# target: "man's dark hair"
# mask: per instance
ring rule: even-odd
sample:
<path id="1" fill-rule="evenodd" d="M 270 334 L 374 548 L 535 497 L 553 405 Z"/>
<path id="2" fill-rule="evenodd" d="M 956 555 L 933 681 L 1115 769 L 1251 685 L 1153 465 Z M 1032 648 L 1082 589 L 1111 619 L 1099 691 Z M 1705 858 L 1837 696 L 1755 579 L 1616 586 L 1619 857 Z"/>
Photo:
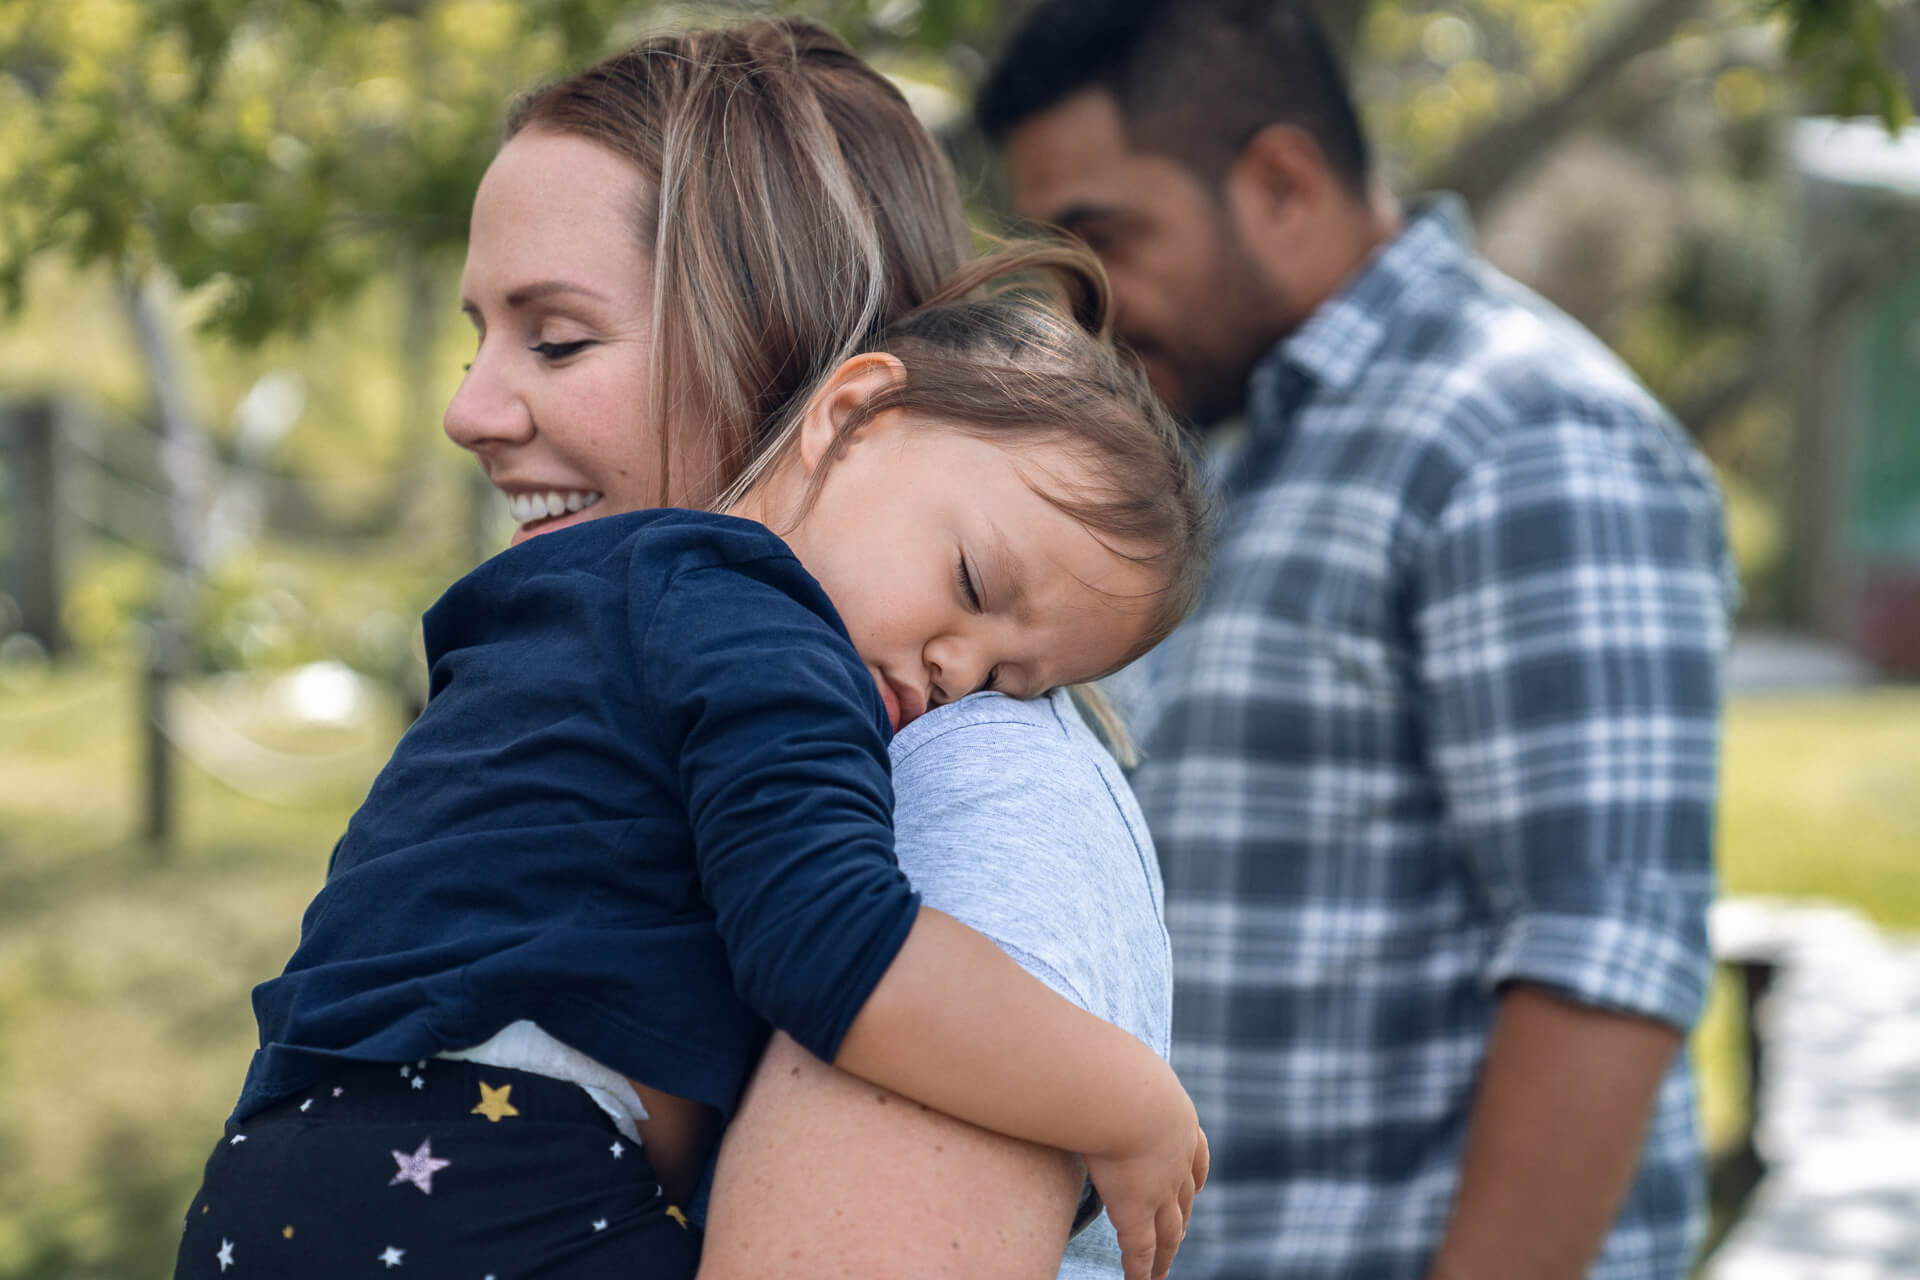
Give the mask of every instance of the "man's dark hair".
<path id="1" fill-rule="evenodd" d="M 1306 4 L 1291 0 L 1047 0 L 1015 31 L 982 91 L 975 111 L 981 130 L 998 145 L 1016 128 L 1084 89 L 1099 88 L 1114 96 L 1132 146 L 1174 158 L 1208 181 L 1220 181 L 1254 135 L 1272 123 L 1299 126 L 1315 140 L 1332 170 L 1355 195 L 1364 195 L 1370 164 L 1369 148 L 1332 45 Z"/>

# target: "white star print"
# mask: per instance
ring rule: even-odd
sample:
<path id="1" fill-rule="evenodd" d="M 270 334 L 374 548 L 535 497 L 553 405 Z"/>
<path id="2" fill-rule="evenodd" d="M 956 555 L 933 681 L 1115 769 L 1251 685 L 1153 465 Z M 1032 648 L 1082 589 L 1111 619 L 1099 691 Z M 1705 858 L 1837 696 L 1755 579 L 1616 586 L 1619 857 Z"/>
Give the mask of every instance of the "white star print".
<path id="1" fill-rule="evenodd" d="M 332 1090 L 332 1096 L 336 1098 L 343 1096 L 344 1091 L 343 1087 L 339 1086 L 335 1086 Z"/>
<path id="2" fill-rule="evenodd" d="M 427 1060 L 419 1060 L 416 1064 L 417 1069 L 423 1070 L 427 1064 Z"/>
<path id="3" fill-rule="evenodd" d="M 449 1166 L 450 1161 L 431 1156 L 430 1137 L 425 1139 L 411 1156 L 397 1150 L 390 1151 L 399 1166 L 399 1170 L 389 1182 L 390 1186 L 409 1181 L 424 1193 L 431 1194 L 432 1189 L 431 1182 L 433 1174 L 439 1170 Z"/>
<path id="4" fill-rule="evenodd" d="M 402 1257 L 405 1251 L 389 1245 L 377 1259 L 382 1262 L 390 1269 L 401 1264 Z"/>
<path id="5" fill-rule="evenodd" d="M 413 1077 L 411 1081 L 411 1088 L 416 1090 L 424 1088 L 424 1075 Z"/>
<path id="6" fill-rule="evenodd" d="M 223 1238 L 221 1247 L 217 1254 L 217 1258 L 222 1272 L 234 1263 L 232 1242 Z"/>
<path id="7" fill-rule="evenodd" d="M 236 1145 L 247 1140 L 247 1135 L 243 1134 L 236 1134 L 230 1140 L 230 1145 Z"/>
<path id="8" fill-rule="evenodd" d="M 612 1143 L 610 1148 L 613 1158 L 618 1159 L 622 1158 L 624 1153 L 624 1145 L 617 1140 Z"/>
<path id="9" fill-rule="evenodd" d="M 403 1078 L 410 1076 L 412 1068 L 404 1064 L 399 1067 L 399 1073 Z"/>
<path id="10" fill-rule="evenodd" d="M 592 1227 L 595 1232 L 604 1230 L 608 1224 L 608 1220 L 604 1218 L 593 1221 Z"/>
<path id="11" fill-rule="evenodd" d="M 303 1101 L 299 1108 L 302 1113 L 306 1112 L 310 1109 L 313 1100 L 310 1098 Z"/>

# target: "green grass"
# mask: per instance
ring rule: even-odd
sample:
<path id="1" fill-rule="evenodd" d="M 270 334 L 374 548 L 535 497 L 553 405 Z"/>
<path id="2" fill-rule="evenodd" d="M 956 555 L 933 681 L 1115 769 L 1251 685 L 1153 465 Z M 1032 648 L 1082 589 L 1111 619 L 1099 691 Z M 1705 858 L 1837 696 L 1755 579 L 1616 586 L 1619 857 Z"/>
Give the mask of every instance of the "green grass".
<path id="1" fill-rule="evenodd" d="M 130 679 L 70 671 L 26 692 L 0 687 L 0 1276 L 134 1279 L 169 1275 L 180 1215 L 241 1081 L 254 1040 L 248 990 L 284 963 L 333 841 L 398 732 L 390 713 L 357 727 L 292 739 L 283 726 L 261 721 L 227 726 L 244 735 L 206 752 L 225 777 L 242 781 L 270 759 L 312 780 L 301 806 L 262 802 L 185 763 L 178 768 L 177 846 L 164 858 L 134 836 L 141 824 L 135 685 Z M 257 736 L 301 755 L 235 756 L 235 744 Z M 200 736 L 219 730 L 214 713 L 195 700 Z"/>
<path id="2" fill-rule="evenodd" d="M 1722 893 L 1822 900 L 1845 905 L 1891 930 L 1920 931 L 1920 732 L 1920 689 L 1903 688 L 1802 695 L 1776 695 L 1735 701 L 1727 711 L 1717 860 Z M 1751 1105 L 1739 1045 L 1744 1034 L 1738 984 L 1724 974 L 1717 979 L 1693 1043 L 1701 1082 L 1702 1127 L 1710 1148 L 1720 1149 L 1738 1137 Z"/>
<path id="3" fill-rule="evenodd" d="M 237 1089 L 255 1039 L 247 992 L 281 965 L 297 939 L 299 915 L 320 881 L 327 851 L 401 727 L 390 709 L 344 730 L 299 729 L 209 685 L 194 685 L 183 704 L 195 757 L 215 771 L 182 763 L 176 849 L 164 859 L 141 843 L 134 682 L 97 671 L 62 671 L 23 689 L 0 683 L 0 1277 L 136 1279 L 169 1275 L 179 1216 Z M 1920 844 L 1920 690 L 1739 702 L 1728 714 L 1721 870 L 1728 891 L 1820 897 L 1853 905 L 1888 927 L 1920 930 L 1920 883 L 1911 854 Z M 1730 1048 L 1738 1027 L 1718 1003 L 1698 1037 L 1708 1134 L 1722 1137 L 1736 1127 L 1746 1100 Z"/>
<path id="4" fill-rule="evenodd" d="M 1755 698 L 1729 708 L 1724 756 L 1720 867 L 1724 892 L 1824 898 L 1853 907 L 1886 928 L 1920 932 L 1920 687 L 1849 693 Z"/>

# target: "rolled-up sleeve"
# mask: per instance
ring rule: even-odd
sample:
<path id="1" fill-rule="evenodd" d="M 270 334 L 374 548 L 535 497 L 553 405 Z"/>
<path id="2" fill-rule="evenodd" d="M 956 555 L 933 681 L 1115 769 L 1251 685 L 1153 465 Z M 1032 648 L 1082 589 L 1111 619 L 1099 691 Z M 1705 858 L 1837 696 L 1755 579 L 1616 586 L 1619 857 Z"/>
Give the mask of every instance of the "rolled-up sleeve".
<path id="1" fill-rule="evenodd" d="M 1483 978 L 1490 986 L 1516 980 L 1546 984 L 1583 1003 L 1642 1014 L 1685 1029 L 1699 1016 L 1710 971 L 1704 917 L 1712 889 L 1711 858 L 1721 687 L 1730 591 L 1717 495 L 1707 477 L 1675 459 L 1618 445 L 1604 424 L 1570 419 L 1523 432 L 1465 473 L 1430 533 L 1422 597 L 1414 611 L 1420 677 L 1429 696 L 1428 742 L 1453 836 L 1494 911 L 1499 936 Z"/>
<path id="2" fill-rule="evenodd" d="M 894 857 L 891 822 L 891 792 L 877 692 L 852 647 L 824 618 L 825 597 L 804 604 L 781 577 L 798 569 L 772 561 L 757 580 L 753 566 L 689 571 L 675 580 L 646 620 L 640 650 L 670 747 L 675 749 L 705 897 L 713 909 L 741 999 L 824 1061 L 833 1060 L 844 1034 L 904 942 L 919 904 Z"/>

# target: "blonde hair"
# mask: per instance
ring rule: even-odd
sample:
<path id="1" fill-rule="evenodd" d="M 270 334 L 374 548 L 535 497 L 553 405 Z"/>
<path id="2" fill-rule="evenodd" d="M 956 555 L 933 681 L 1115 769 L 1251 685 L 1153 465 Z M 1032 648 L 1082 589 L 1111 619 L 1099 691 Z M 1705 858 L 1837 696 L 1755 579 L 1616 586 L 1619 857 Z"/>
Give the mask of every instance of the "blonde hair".
<path id="1" fill-rule="evenodd" d="M 780 411 L 817 378 L 866 346 L 893 319 L 925 300 L 972 252 L 950 165 L 897 90 L 823 26 L 785 17 L 650 39 L 518 100 L 507 118 L 505 137 L 533 129 L 588 138 L 631 161 L 649 182 L 649 203 L 633 211 L 635 233 L 653 261 L 651 420 L 659 424 L 660 500 L 670 505 L 705 506 L 762 450 Z M 715 458 L 715 475 L 683 477 L 685 492 L 672 492 L 675 445 Z"/>
<path id="2" fill-rule="evenodd" d="M 962 432 L 1007 447 L 1062 443 L 1092 471 L 1092 483 L 1067 494 L 1033 484 L 1034 491 L 1085 527 L 1117 556 L 1157 569 L 1160 583 L 1148 605 L 1141 634 L 1116 667 L 1131 661 L 1165 637 L 1195 605 L 1206 577 L 1213 506 L 1179 428 L 1138 369 L 1121 358 L 1105 335 L 1110 312 L 1105 277 L 1092 253 L 1077 245 L 1046 241 L 981 259 L 956 273 L 925 304 L 897 319 L 871 345 L 901 361 L 902 375 L 845 416 L 800 502 L 803 517 L 846 441 L 880 415 L 897 411 L 916 424 Z M 783 417 L 778 433 L 717 504 L 724 508 L 746 495 L 796 449 L 807 397 L 801 397 Z M 1104 703 L 1092 709 L 1104 723 Z"/>

